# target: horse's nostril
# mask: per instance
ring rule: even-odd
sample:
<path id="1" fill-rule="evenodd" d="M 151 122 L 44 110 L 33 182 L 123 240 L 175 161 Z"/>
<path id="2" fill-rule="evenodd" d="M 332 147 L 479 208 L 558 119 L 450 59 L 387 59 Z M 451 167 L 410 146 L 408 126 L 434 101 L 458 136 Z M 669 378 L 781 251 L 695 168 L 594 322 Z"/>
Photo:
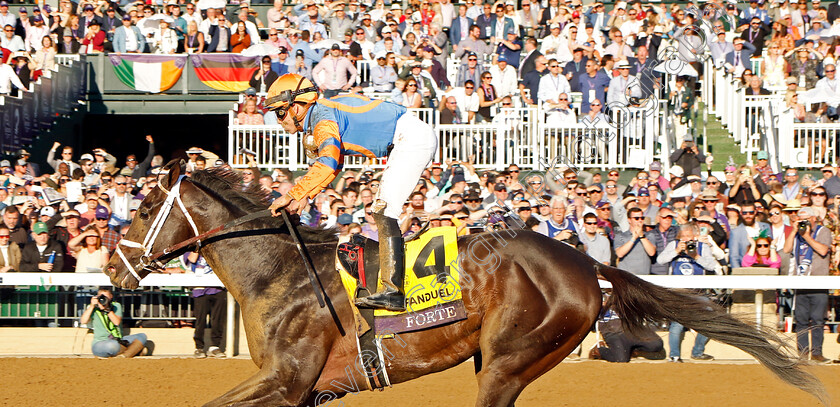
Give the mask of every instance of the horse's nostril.
<path id="1" fill-rule="evenodd" d="M 116 271 L 115 267 L 111 266 L 109 266 L 106 270 L 108 275 L 113 275 Z"/>

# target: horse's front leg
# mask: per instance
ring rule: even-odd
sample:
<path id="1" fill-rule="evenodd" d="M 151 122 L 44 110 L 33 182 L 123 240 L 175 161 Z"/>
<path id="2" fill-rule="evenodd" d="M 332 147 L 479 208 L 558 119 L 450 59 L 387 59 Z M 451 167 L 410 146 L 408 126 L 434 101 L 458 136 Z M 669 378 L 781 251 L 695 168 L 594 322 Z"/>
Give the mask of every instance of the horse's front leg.
<path id="1" fill-rule="evenodd" d="M 261 370 L 236 387 L 220 397 L 206 404 L 205 406 L 258 406 L 298 406 L 303 405 L 311 398 L 315 384 L 319 377 L 328 357 L 328 347 L 321 343 L 316 344 L 308 337 L 309 342 L 301 340 L 294 344 L 280 343 L 272 344 L 273 356 L 271 351 L 267 351 Z"/>

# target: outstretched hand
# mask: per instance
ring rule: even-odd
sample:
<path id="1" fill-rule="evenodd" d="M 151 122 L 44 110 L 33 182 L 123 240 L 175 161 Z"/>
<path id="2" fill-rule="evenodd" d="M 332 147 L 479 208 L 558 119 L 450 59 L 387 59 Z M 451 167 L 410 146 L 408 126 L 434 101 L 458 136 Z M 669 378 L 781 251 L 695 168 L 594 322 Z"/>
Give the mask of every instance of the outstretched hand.
<path id="1" fill-rule="evenodd" d="M 284 209 L 290 213 L 300 214 L 305 206 L 300 200 L 296 200 L 287 195 L 284 195 L 279 198 L 275 199 L 269 208 L 272 216 L 276 217 L 281 215 Z"/>

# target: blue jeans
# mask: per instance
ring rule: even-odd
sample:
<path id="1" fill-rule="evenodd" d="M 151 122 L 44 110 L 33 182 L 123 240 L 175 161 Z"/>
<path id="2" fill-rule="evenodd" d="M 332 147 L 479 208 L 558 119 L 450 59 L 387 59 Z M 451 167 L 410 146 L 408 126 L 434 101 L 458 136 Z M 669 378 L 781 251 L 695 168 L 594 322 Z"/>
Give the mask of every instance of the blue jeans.
<path id="1" fill-rule="evenodd" d="M 683 338 L 683 334 L 687 329 L 682 325 L 677 322 L 671 321 L 669 328 L 669 357 L 681 357 L 681 353 L 680 346 Z M 694 358 L 703 354 L 705 350 L 705 345 L 708 343 L 709 339 L 703 335 L 698 333 L 696 337 L 694 345 L 691 352 Z"/>
<path id="2" fill-rule="evenodd" d="M 92 348 L 92 353 L 96 356 L 106 358 L 114 357 L 120 352 L 120 345 L 118 341 L 111 339 L 106 339 L 93 343 Z M 142 333 L 129 335 L 122 338 L 130 343 L 136 340 L 140 340 L 145 345 L 147 338 L 146 334 Z"/>

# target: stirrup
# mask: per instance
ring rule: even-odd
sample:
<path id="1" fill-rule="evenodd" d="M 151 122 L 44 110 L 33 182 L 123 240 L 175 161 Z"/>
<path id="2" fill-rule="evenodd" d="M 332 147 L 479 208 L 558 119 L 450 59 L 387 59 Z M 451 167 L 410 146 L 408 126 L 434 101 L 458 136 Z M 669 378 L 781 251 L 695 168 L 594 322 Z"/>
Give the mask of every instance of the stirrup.
<path id="1" fill-rule="evenodd" d="M 355 299 L 355 305 L 360 308 L 366 308 L 383 309 L 395 312 L 402 312 L 406 310 L 405 303 L 405 296 L 398 291 L 385 291 L 365 297 Z"/>

